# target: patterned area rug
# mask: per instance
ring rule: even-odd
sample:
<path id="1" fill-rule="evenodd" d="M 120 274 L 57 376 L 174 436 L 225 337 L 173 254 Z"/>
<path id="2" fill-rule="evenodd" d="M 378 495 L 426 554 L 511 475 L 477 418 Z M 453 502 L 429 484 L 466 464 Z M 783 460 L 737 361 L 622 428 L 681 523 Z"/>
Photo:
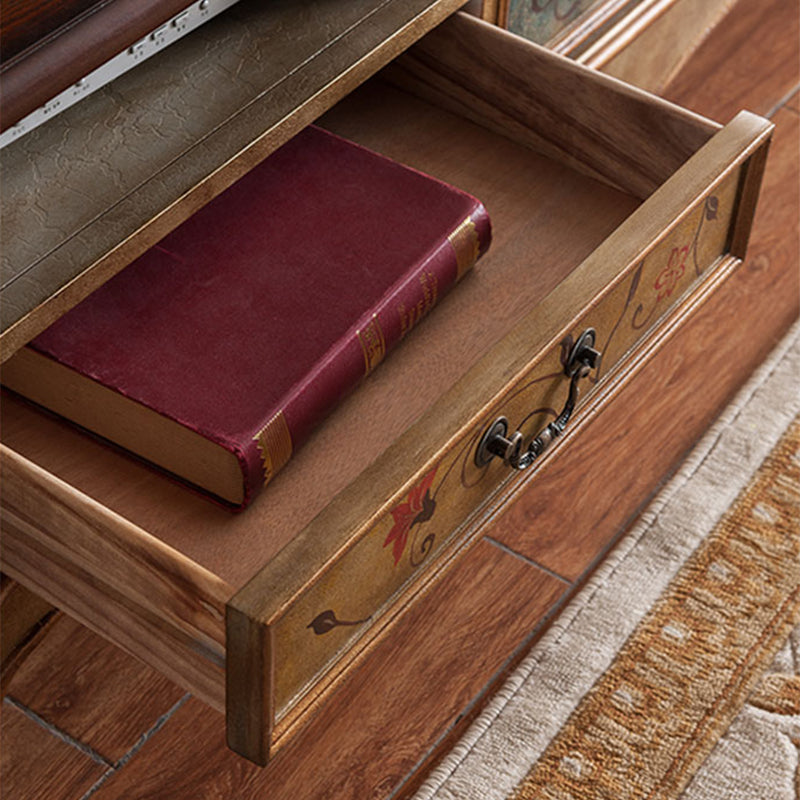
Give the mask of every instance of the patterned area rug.
<path id="1" fill-rule="evenodd" d="M 688 800 L 798 800 L 800 795 L 800 427 L 800 328 L 797 324 L 723 415 L 628 534 L 418 792 L 414 800 L 618 800 L 679 798 Z"/>

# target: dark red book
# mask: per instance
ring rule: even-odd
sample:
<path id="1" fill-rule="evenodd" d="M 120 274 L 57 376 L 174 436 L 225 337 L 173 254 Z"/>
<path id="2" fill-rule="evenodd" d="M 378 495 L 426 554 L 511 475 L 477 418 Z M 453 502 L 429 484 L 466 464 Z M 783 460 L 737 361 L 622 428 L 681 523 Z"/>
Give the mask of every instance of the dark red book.
<path id="1" fill-rule="evenodd" d="M 235 506 L 243 507 L 276 473 L 343 396 L 366 376 L 485 252 L 490 242 L 490 223 L 483 206 L 472 197 L 448 185 L 315 127 L 306 129 L 49 328 L 4 365 L 3 382 L 13 390 Z"/>

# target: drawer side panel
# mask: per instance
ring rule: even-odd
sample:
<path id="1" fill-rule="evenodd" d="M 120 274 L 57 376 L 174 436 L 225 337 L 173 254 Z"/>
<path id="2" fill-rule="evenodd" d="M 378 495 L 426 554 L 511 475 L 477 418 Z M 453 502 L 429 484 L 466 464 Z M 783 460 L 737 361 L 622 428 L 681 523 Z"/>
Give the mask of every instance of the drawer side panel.
<path id="1" fill-rule="evenodd" d="M 2 473 L 2 569 L 100 634 L 113 631 L 115 643 L 146 661 L 217 709 L 224 708 L 224 607 L 233 591 L 227 584 L 6 447 L 2 448 Z"/>

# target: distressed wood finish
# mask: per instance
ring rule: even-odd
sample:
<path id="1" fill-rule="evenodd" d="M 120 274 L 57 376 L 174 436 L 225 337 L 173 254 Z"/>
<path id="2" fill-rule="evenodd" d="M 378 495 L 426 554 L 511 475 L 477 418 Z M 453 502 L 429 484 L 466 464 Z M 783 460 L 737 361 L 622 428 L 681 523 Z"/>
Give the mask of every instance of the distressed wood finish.
<path id="1" fill-rule="evenodd" d="M 461 5 L 464 0 L 371 0 L 302 3 L 284 0 L 267 4 L 243 4 L 204 25 L 202 29 L 66 111 L 35 132 L 8 145 L 2 152 L 4 251 L 2 287 L 4 308 L 0 358 L 4 359 L 163 236 Z M 304 32 L 301 38 L 285 36 L 285 29 Z M 195 80 L 201 62 L 203 81 Z"/>
<path id="2" fill-rule="evenodd" d="M 384 636 L 391 619 L 381 619 L 381 599 L 393 597 L 390 617 L 450 563 L 470 538 L 459 527 L 508 479 L 507 469 L 495 463 L 483 475 L 469 463 L 482 430 L 503 411 L 513 420 L 526 418 L 524 409 L 559 407 L 552 397 L 553 379 L 559 372 L 563 341 L 595 323 L 611 339 L 628 313 L 635 322 L 642 308 L 635 291 L 652 256 L 659 269 L 671 271 L 676 253 L 686 254 L 699 236 L 714 191 L 723 192 L 727 175 L 738 186 L 737 167 L 765 146 L 772 126 L 758 118 L 743 114 L 668 182 L 531 313 L 517 328 L 379 459 L 268 564 L 229 603 L 239 621 L 247 616 L 251 626 L 229 627 L 227 717 L 239 749 L 243 729 L 252 730 L 252 708 L 247 699 L 265 690 L 275 696 L 260 707 L 275 709 L 279 724 L 275 738 L 293 734 L 292 727 L 302 723 L 309 704 L 318 702 L 318 692 L 328 690 L 374 638 Z M 436 499 L 435 474 L 440 468 L 453 487 L 436 501 L 445 508 L 427 528 L 423 523 L 411 539 L 405 570 L 387 579 L 379 561 L 382 550 L 398 532 L 398 515 L 422 485 Z M 266 719 L 261 736 L 251 740 L 243 752 L 253 759 L 264 760 L 273 721 Z M 730 230 L 735 241 L 740 235 L 726 223 L 720 203 L 721 231 L 706 258 L 709 264 L 722 253 Z M 267 659 L 254 671 L 252 642 L 273 636 Z M 622 353 L 657 323 L 651 312 L 621 349 Z M 370 563 L 374 579 L 360 591 L 357 576 Z M 526 398 L 519 389 L 549 379 Z M 416 466 L 411 476 L 404 477 L 400 469 L 411 462 Z M 432 565 L 417 572 L 416 566 L 433 554 Z M 749 228 L 749 217 L 739 214 L 740 225 Z M 655 224 L 652 239 L 647 239 L 647 223 Z M 687 207 L 687 189 L 697 199 Z M 411 507 L 409 520 L 424 509 Z M 312 568 L 307 572 L 296 569 L 299 563 Z M 399 602 L 395 592 L 402 589 L 406 594 Z M 255 673 L 259 683 L 247 686 Z M 344 652 L 343 663 L 332 662 Z M 272 686 L 262 679 L 269 674 Z"/>
<path id="3" fill-rule="evenodd" d="M 372 625 L 379 625 L 383 603 L 416 578 L 419 565 L 429 560 L 439 565 L 448 562 L 450 551 L 461 549 L 460 526 L 509 478 L 509 470 L 497 461 L 485 469 L 477 469 L 472 459 L 482 431 L 500 414 L 530 440 L 565 404 L 567 383 L 562 370 L 563 355 L 582 330 L 593 326 L 598 332 L 597 346 L 603 353 L 602 363 L 592 380 L 613 372 L 615 365 L 648 331 L 659 324 L 672 299 L 685 293 L 725 252 L 740 176 L 735 170 L 706 194 L 679 225 L 668 224 L 654 248 L 620 270 L 612 289 L 587 302 L 589 309 L 559 333 L 558 344 L 539 352 L 537 342 L 522 350 L 541 354 L 517 373 L 511 382 L 490 393 L 493 402 L 417 474 L 417 480 L 429 488 L 429 511 L 411 501 L 415 488 L 390 498 L 389 512 L 363 526 L 347 544 L 347 552 L 339 541 L 329 543 L 330 531 L 341 529 L 341 522 L 324 514 L 296 537 L 254 581 L 255 602 L 247 588 L 231 602 L 236 606 L 245 596 L 249 615 L 260 604 L 257 620 L 268 628 L 273 642 L 263 669 L 274 676 L 273 705 L 281 717 L 310 680 Z M 337 552 L 336 560 L 317 567 L 325 576 L 302 584 L 295 567 L 315 545 L 320 553 Z M 458 392 L 478 403 L 486 389 L 476 384 L 458 389 L 444 397 L 436 415 L 445 433 L 453 435 L 455 420 L 446 420 L 443 407 L 463 404 Z M 229 698 L 248 684 L 228 664 Z M 425 441 L 414 429 L 398 445 L 409 450 Z M 393 450 L 386 457 L 403 462 L 409 460 L 404 450 Z M 365 563 L 370 565 L 371 579 L 366 586 L 360 578 Z M 371 482 L 381 470 L 380 460 L 369 473 Z M 521 326 L 533 330 L 541 326 L 528 319 Z M 585 407 L 594 409 L 596 399 L 589 394 Z M 251 698 L 256 687 L 252 683 L 244 694 Z M 236 639 L 228 625 L 228 642 Z M 358 503 L 354 492 L 346 502 Z M 294 597 L 289 608 L 282 598 Z M 254 704 L 242 703 L 250 714 Z M 406 528 L 399 517 L 406 513 Z M 635 213 L 629 224 L 638 224 Z M 388 492 L 388 483 L 378 488 Z M 414 531 L 408 527 L 416 519 Z"/>
<path id="4" fill-rule="evenodd" d="M 472 191 L 474 182 L 498 224 L 498 240 L 472 283 L 465 281 L 448 315 L 446 302 L 424 333 L 437 341 L 436 358 L 423 338 L 385 366 L 281 475 L 269 497 L 287 512 L 281 520 L 266 501 L 233 518 L 133 463 L 14 402 L 6 403 L 5 567 L 219 708 L 223 697 L 223 658 L 228 666 L 227 714 L 231 743 L 251 758 L 263 762 L 274 743 L 284 749 L 382 642 L 393 641 L 405 606 L 417 607 L 476 540 L 482 518 L 514 488 L 507 471 L 494 463 L 472 490 L 437 496 L 438 516 L 421 497 L 434 467 L 468 458 L 483 428 L 508 406 L 521 419 L 528 404 L 547 409 L 560 405 L 562 343 L 591 324 L 599 328 L 606 353 L 602 382 L 582 406 L 577 427 L 613 396 L 627 350 L 647 350 L 653 328 L 670 326 L 669 307 L 688 291 L 701 295 L 736 262 L 723 257 L 731 224 L 733 242 L 742 238 L 751 204 L 735 202 L 759 176 L 752 164 L 770 137 L 770 123 L 745 113 L 719 132 L 716 125 L 546 52 L 465 16 L 451 21 L 394 70 L 394 77 L 432 99 L 431 105 L 390 90 L 376 108 L 360 99 L 385 90 L 370 86 L 322 121 L 393 156 L 399 148 L 396 118 L 407 120 L 421 155 L 415 165 Z M 406 556 L 394 512 L 428 525 L 410 564 L 396 556 Z M 445 322 L 460 319 L 474 329 L 490 328 L 486 339 L 436 338 Z M 490 68 L 514 90 L 494 97 L 490 81 L 471 80 Z M 648 199 L 636 209 L 637 201 L 571 171 L 570 166 Z M 220 610 L 227 600 L 228 630 L 223 648 Z M 465 112 L 480 125 L 471 125 L 442 107 Z M 336 605 L 349 594 L 359 602 L 352 610 Z M 529 397 L 514 396 L 527 382 L 537 387 Z M 570 220 L 563 206 L 588 210 Z M 557 460 L 564 448 L 556 446 L 543 464 Z M 523 100 L 518 119 L 512 119 L 512 104 Z M 297 509 L 297 497 L 309 497 L 308 508 Z M 528 149 L 539 146 L 554 163 Z M 500 300 L 485 288 L 501 287 Z"/>
<path id="5" fill-rule="evenodd" d="M 511 499 L 484 532 L 562 574 L 579 574 L 579 585 L 690 449 L 745 380 L 764 359 L 800 313 L 800 146 L 800 96 L 798 92 L 771 118 L 776 126 L 746 260 L 697 310 L 680 329 L 673 331 L 662 349 L 615 398 L 614 403 L 588 422 L 585 433 L 595 458 L 582 447 L 576 451 L 566 450 Z M 742 49 L 728 37 L 739 28 L 738 14 L 750 20 L 751 41 L 762 43 L 777 21 L 772 16 L 752 14 L 761 5 L 759 0 L 739 0 L 731 20 L 719 26 L 676 79 L 687 92 L 682 101 L 711 116 L 728 105 L 726 89 L 751 108 L 775 108 L 785 91 L 773 82 L 775 64 L 764 64 L 758 46 Z M 483 705 L 479 700 L 434 748 L 396 796 L 410 798 L 440 757 L 453 747 Z M 777 49 L 786 53 L 798 9 L 783 3 L 783 32 L 775 31 Z M 711 63 L 718 80 L 719 93 L 707 95 L 703 81 Z M 797 54 L 781 70 L 799 79 Z M 566 480 L 573 483 L 572 495 L 582 497 L 577 505 L 562 491 Z M 504 683 L 502 674 L 485 691 L 489 698 Z M 630 440 L 647 441 L 631 458 Z M 747 324 L 728 325 L 730 320 L 747 320 Z M 741 74 L 747 88 L 737 83 L 736 76 Z M 713 351 L 714 365 L 707 362 L 709 351 Z M 795 54 L 800 42 L 794 39 Z"/>
<path id="6" fill-rule="evenodd" d="M 143 531 L 3 446 L 2 451 L 3 477 L 3 568 L 9 575 L 36 589 L 44 597 L 103 633 L 113 628 L 115 641 L 135 654 L 145 645 L 148 662 L 217 708 L 223 707 L 224 637 L 223 625 L 224 603 L 232 592 L 226 583 Z"/>
<path id="7" fill-rule="evenodd" d="M 648 362 L 644 363 L 602 411 L 586 422 L 580 448 L 565 448 L 563 455 L 543 467 L 532 481 L 525 482 L 484 530 L 485 535 L 565 576 L 576 576 L 580 584 L 720 412 L 755 368 L 762 362 L 800 312 L 800 132 L 800 117 L 785 109 L 773 117 L 776 127 L 747 259 L 691 309 L 680 326 L 673 326 Z M 468 715 L 417 771 L 400 796 L 409 798 L 434 763 L 453 746 L 470 724 Z M 730 319 L 747 320 L 747 325 L 726 325 Z M 487 692 L 489 696 L 503 683 L 500 677 Z M 632 454 L 631 442 L 647 442 Z M 562 489 L 568 481 L 573 488 L 568 495 Z"/>

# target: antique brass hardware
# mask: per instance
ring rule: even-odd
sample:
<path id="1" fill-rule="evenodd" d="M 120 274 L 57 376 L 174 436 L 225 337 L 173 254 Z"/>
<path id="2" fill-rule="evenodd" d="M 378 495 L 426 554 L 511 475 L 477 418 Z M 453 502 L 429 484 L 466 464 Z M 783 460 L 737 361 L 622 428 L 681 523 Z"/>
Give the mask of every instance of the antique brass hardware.
<path id="1" fill-rule="evenodd" d="M 507 418 L 502 416 L 495 419 L 482 436 L 475 454 L 475 462 L 478 467 L 486 466 L 494 457 L 499 457 L 509 466 L 517 470 L 526 469 L 549 447 L 553 440 L 562 434 L 574 410 L 579 392 L 578 382 L 598 365 L 601 353 L 594 348 L 596 334 L 594 328 L 588 328 L 580 336 L 571 349 L 564 368 L 565 373 L 570 379 L 568 398 L 562 412 L 534 438 L 523 453 L 523 435 L 519 430 L 508 436 L 509 426 Z"/>

